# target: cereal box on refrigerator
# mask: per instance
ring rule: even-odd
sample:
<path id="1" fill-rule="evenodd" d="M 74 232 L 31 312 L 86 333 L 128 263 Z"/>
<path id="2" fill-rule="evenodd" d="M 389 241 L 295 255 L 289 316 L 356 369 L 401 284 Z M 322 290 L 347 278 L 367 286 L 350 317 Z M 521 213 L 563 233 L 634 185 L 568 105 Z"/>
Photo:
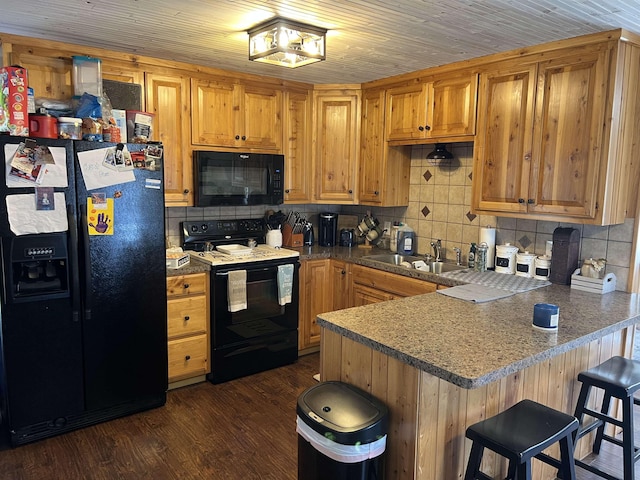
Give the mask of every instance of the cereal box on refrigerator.
<path id="1" fill-rule="evenodd" d="M 28 104 L 28 93 L 27 70 L 19 66 L 7 66 L 0 68 L 0 132 L 7 132 L 11 135 L 20 136 L 29 136 Z"/>

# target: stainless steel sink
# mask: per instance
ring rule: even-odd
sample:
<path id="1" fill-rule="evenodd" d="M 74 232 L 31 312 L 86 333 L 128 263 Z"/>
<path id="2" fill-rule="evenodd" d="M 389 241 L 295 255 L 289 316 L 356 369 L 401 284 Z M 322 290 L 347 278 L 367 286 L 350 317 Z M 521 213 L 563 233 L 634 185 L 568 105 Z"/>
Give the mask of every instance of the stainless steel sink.
<path id="1" fill-rule="evenodd" d="M 413 268 L 412 262 L 420 261 L 420 260 L 424 261 L 426 259 L 421 256 L 409 256 L 398 254 L 382 254 L 368 255 L 362 258 L 391 265 L 404 266 L 408 268 Z M 453 271 L 463 270 L 467 267 L 450 263 L 440 262 L 429 262 L 425 264 L 430 268 L 427 271 L 438 274 Z"/>
<path id="2" fill-rule="evenodd" d="M 406 262 L 411 266 L 411 262 L 419 261 L 425 259 L 423 257 L 415 256 L 409 256 L 398 254 L 389 254 L 384 254 L 368 255 L 363 258 L 370 260 L 393 265 L 401 265 Z"/>

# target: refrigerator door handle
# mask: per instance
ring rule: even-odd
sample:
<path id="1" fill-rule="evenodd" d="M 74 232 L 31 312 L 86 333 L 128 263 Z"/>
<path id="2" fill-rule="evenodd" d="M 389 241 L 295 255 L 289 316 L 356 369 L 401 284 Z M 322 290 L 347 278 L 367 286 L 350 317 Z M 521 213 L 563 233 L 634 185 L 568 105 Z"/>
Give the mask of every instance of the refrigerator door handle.
<path id="1" fill-rule="evenodd" d="M 82 230 L 84 256 L 85 276 L 85 288 L 84 297 L 85 319 L 90 320 L 91 318 L 91 304 L 90 300 L 91 296 L 90 288 L 92 280 L 92 276 L 91 261 L 89 241 L 90 241 L 87 222 L 87 204 L 80 205 L 80 227 Z"/>
<path id="2" fill-rule="evenodd" d="M 70 242 L 69 251 L 71 262 L 72 289 L 71 293 L 72 303 L 72 321 L 76 322 L 80 321 L 81 300 L 79 268 L 78 235 L 78 228 L 75 216 L 68 205 L 67 211 L 69 226 Z"/>

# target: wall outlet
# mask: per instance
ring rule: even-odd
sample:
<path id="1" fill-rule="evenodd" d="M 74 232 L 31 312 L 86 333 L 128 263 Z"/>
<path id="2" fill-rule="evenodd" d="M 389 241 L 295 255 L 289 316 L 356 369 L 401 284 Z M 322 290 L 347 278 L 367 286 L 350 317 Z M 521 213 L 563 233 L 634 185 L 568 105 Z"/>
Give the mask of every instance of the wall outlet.
<path id="1" fill-rule="evenodd" d="M 383 225 L 384 235 L 390 235 L 391 226 L 391 222 L 387 221 L 385 221 Z"/>

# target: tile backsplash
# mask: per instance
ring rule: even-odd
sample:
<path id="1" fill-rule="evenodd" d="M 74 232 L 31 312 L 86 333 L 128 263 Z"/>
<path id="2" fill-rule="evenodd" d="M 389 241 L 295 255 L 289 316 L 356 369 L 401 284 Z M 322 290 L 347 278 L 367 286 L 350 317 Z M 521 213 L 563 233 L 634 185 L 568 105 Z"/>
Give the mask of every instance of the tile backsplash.
<path id="1" fill-rule="evenodd" d="M 327 211 L 364 216 L 368 211 L 382 223 L 397 221 L 405 223 L 415 230 L 417 238 L 417 253 L 422 254 L 431 252 L 430 241 L 441 238 L 444 259 L 455 259 L 454 247 L 461 248 L 465 263 L 470 242 L 478 242 L 481 226 L 496 226 L 496 244 L 512 243 L 521 250 L 544 255 L 546 240 L 552 240 L 554 228 L 569 227 L 577 229 L 580 234 L 580 258 L 607 258 L 606 271 L 616 273 L 618 290 L 626 290 L 633 238 L 634 220 L 629 218 L 624 224 L 604 227 L 585 225 L 479 215 L 470 212 L 472 171 L 473 143 L 460 143 L 446 145 L 455 157 L 447 166 L 435 166 L 425 157 L 434 147 L 430 145 L 412 147 L 409 205 L 405 207 L 374 208 L 367 206 L 316 205 L 312 204 L 296 205 L 238 207 L 172 207 L 166 209 L 166 237 L 168 245 L 180 245 L 180 221 L 219 218 L 256 218 L 264 216 L 266 210 L 298 211 L 317 225 L 317 213 Z"/>

